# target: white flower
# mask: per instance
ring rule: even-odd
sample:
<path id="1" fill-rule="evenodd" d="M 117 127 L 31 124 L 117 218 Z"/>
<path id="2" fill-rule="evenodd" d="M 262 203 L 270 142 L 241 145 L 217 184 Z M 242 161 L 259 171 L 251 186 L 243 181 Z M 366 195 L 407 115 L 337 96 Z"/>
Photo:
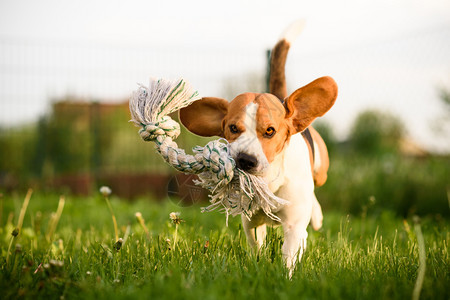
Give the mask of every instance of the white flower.
<path id="1" fill-rule="evenodd" d="M 174 224 L 179 224 L 184 221 L 180 217 L 180 212 L 171 212 L 169 215 L 170 218 Z"/>
<path id="2" fill-rule="evenodd" d="M 100 192 L 104 197 L 105 195 L 105 197 L 110 195 L 112 191 L 111 190 L 108 186 L 102 186 L 99 191 L 100 191 Z"/>
<path id="3" fill-rule="evenodd" d="M 61 267 L 59 268 L 63 267 L 64 263 L 63 261 L 54 260 L 50 260 L 49 262 L 50 266 Z"/>
<path id="4" fill-rule="evenodd" d="M 180 214 L 180 212 L 171 212 L 169 215 L 169 216 L 171 220 L 175 220 L 179 218 Z"/>

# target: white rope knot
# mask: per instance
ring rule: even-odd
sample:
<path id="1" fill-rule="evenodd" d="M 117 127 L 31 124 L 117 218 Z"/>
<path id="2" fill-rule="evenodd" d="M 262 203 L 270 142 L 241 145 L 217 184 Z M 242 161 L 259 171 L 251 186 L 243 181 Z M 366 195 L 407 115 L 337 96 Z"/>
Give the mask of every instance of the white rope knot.
<path id="1" fill-rule="evenodd" d="M 179 136 L 180 132 L 180 125 L 169 116 L 165 116 L 159 121 L 154 123 L 150 122 L 149 124 L 145 124 L 141 123 L 142 128 L 138 131 L 141 137 L 144 141 L 155 141 L 158 136 L 166 136 L 172 138 L 170 139 L 175 139 Z"/>
<path id="2" fill-rule="evenodd" d="M 219 140 L 210 141 L 205 147 L 200 147 L 198 146 L 193 149 L 194 153 L 202 153 L 202 161 L 204 166 L 214 174 L 215 174 L 217 182 L 220 185 L 224 184 L 225 185 L 229 183 L 233 179 L 234 173 L 236 166 L 234 159 L 229 155 L 228 143 L 223 143 Z"/>
<path id="3" fill-rule="evenodd" d="M 142 128 L 138 131 L 144 141 L 154 141 L 157 149 L 166 162 L 181 172 L 198 174 L 199 179 L 195 183 L 211 191 L 210 200 L 211 204 L 202 210 L 209 211 L 221 207 L 226 212 L 227 220 L 229 215 L 235 216 L 242 213 L 249 218 L 257 211 L 261 209 L 269 217 L 277 221 L 281 220 L 271 212 L 289 203 L 276 196 L 271 192 L 263 178 L 243 172 L 237 168 L 234 159 L 229 155 L 229 143 L 222 139 L 211 141 L 204 147 L 197 146 L 193 148 L 194 155 L 187 154 L 173 141 L 180 135 L 180 125 L 167 115 L 189 105 L 193 102 L 200 99 L 198 92 L 193 90 L 189 84 L 182 79 L 173 82 L 159 79 L 161 80 L 151 80 L 149 89 L 141 84 L 139 89 L 132 94 L 129 105 L 133 123 Z"/>

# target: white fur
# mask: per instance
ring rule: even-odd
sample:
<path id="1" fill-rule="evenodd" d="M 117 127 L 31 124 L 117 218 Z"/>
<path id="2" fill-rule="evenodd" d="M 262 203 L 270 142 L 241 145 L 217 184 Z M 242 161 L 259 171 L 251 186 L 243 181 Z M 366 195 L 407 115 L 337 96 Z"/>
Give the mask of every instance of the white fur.
<path id="1" fill-rule="evenodd" d="M 323 219 L 323 215 L 320 204 L 319 203 L 316 197 L 314 197 L 313 202 L 312 214 L 311 219 L 311 224 L 314 230 L 319 230 L 322 226 Z"/>
<path id="2" fill-rule="evenodd" d="M 302 32 L 305 25 L 305 20 L 304 22 L 303 18 L 292 23 L 283 33 L 280 39 L 281 40 L 285 39 L 290 45 L 300 34 Z"/>
<path id="3" fill-rule="evenodd" d="M 258 108 L 258 104 L 252 102 L 247 105 L 245 109 L 246 111 L 244 121 L 245 130 L 235 141 L 230 144 L 230 150 L 232 157 L 236 157 L 241 151 L 249 155 L 256 157 L 258 164 L 255 169 L 255 170 L 251 172 L 255 175 L 263 175 L 267 171 L 269 164 L 265 155 L 262 148 L 261 144 L 258 139 L 256 129 L 257 126 L 256 115 Z"/>
<path id="4" fill-rule="evenodd" d="M 314 167 L 313 165 L 314 172 L 318 172 L 319 169 L 321 165 L 321 160 L 319 148 L 318 144 L 314 141 L 313 143 L 314 147 Z"/>

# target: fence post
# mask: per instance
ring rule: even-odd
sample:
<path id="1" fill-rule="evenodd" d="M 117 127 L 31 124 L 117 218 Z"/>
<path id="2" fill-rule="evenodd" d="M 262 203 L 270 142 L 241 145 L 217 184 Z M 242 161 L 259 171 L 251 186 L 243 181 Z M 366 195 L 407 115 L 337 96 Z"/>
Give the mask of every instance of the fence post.
<path id="1" fill-rule="evenodd" d="M 271 58 L 271 50 L 269 49 L 267 50 L 266 51 L 266 68 L 265 85 L 265 92 L 268 93 L 270 92 L 270 72 L 271 68 L 270 64 Z"/>
<path id="2" fill-rule="evenodd" d="M 98 183 L 99 175 L 99 171 L 101 163 L 100 150 L 99 130 L 100 114 L 99 105 L 100 105 L 97 101 L 93 101 L 90 106 L 90 117 L 89 124 L 90 130 L 92 134 L 91 136 L 92 140 L 91 139 L 92 144 L 90 156 L 90 167 L 92 174 L 91 187 L 96 185 Z"/>

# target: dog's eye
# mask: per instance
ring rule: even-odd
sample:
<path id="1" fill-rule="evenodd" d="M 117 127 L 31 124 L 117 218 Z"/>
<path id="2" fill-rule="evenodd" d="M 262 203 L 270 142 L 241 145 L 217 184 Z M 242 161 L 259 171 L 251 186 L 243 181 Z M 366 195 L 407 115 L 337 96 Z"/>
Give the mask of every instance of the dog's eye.
<path id="1" fill-rule="evenodd" d="M 230 125 L 229 128 L 231 133 L 235 134 L 239 133 L 239 131 L 236 125 L 232 124 L 234 125 Z"/>
<path id="2" fill-rule="evenodd" d="M 273 136 L 276 132 L 274 128 L 272 127 L 268 127 L 266 130 L 266 132 L 264 134 L 265 137 L 269 137 L 269 138 Z"/>

